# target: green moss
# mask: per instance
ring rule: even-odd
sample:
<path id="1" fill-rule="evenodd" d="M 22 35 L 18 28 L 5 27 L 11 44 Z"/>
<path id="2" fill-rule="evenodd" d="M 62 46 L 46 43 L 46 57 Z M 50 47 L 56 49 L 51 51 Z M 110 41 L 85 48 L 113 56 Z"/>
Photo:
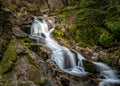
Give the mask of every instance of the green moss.
<path id="1" fill-rule="evenodd" d="M 69 28 L 69 32 L 70 34 L 73 38 L 76 37 L 75 40 L 77 39 L 76 35 L 77 37 L 79 35 L 79 31 L 76 25 L 74 24 Z"/>
<path id="2" fill-rule="evenodd" d="M 30 40 L 27 39 L 29 38 L 24 38 L 26 39 L 22 39 L 21 38 L 20 43 L 28 48 L 30 48 L 30 43 L 29 45 Z"/>
<path id="3" fill-rule="evenodd" d="M 117 20 L 112 21 L 108 20 L 104 22 L 107 22 L 105 23 L 108 28 L 108 29 L 110 33 L 114 38 L 115 39 L 118 41 L 120 41 L 120 35 L 119 37 L 120 31 L 120 21 L 115 21 Z M 119 18 L 119 20 L 120 20 L 120 19 Z"/>
<path id="4" fill-rule="evenodd" d="M 120 6 L 118 2 L 119 1 L 106 0 L 98 1 L 100 0 L 94 1 L 96 0 L 81 0 L 79 5 L 80 7 L 80 9 L 78 11 L 78 19 L 76 23 L 77 27 L 78 27 L 79 31 L 80 34 L 78 35 L 82 38 L 77 37 L 77 39 L 83 42 L 88 45 L 98 45 L 104 47 L 102 48 L 107 48 L 114 47 L 120 40 L 120 35 L 119 37 L 120 31 L 120 19 L 119 17 L 120 13 L 120 9 L 119 11 Z M 103 30 L 106 30 L 106 32 L 105 34 Z"/>
<path id="5" fill-rule="evenodd" d="M 25 55 L 27 56 L 30 63 L 33 64 L 35 63 L 35 59 L 33 59 L 29 54 Z"/>
<path id="6" fill-rule="evenodd" d="M 115 52 L 115 55 L 120 57 L 120 50 L 119 50 Z"/>
<path id="7" fill-rule="evenodd" d="M 93 4 L 97 2 L 93 0 L 91 0 L 87 1 L 89 0 L 81 0 L 80 7 L 86 7 L 90 5 L 94 5 Z"/>
<path id="8" fill-rule="evenodd" d="M 102 33 L 102 29 L 104 29 L 99 26 L 102 26 L 103 23 L 102 23 L 105 17 L 105 14 L 100 11 L 101 10 L 86 8 L 82 8 L 84 9 L 80 9 L 78 12 L 79 16 L 78 14 L 78 18 L 76 24 L 78 29 L 77 31 L 79 32 L 77 36 L 79 36 L 79 39 L 77 39 L 88 45 L 93 45 L 91 46 L 96 45 L 99 43 L 99 39 Z"/>
<path id="9" fill-rule="evenodd" d="M 101 46 L 105 48 L 109 48 L 115 46 L 116 44 L 116 42 L 113 36 L 109 34 L 106 30 L 104 30 L 100 38 L 99 37 L 99 42 Z"/>
<path id="10" fill-rule="evenodd" d="M 25 83 L 21 83 L 20 86 L 29 86 Z"/>
<path id="11" fill-rule="evenodd" d="M 77 5 L 73 6 L 71 6 L 65 7 L 61 9 L 55 9 L 55 12 L 60 14 L 61 12 L 61 14 L 69 11 L 75 11 L 73 10 L 77 9 Z"/>
<path id="12" fill-rule="evenodd" d="M 91 62 L 86 60 L 83 60 L 83 65 L 85 69 L 85 71 L 92 73 L 97 73 L 95 65 Z"/>
<path id="13" fill-rule="evenodd" d="M 109 65 L 112 65 L 112 59 L 106 58 L 101 58 L 100 61 Z"/>
<path id="14" fill-rule="evenodd" d="M 46 83 L 45 80 L 35 80 L 35 84 L 38 85 L 44 85 Z"/>
<path id="15" fill-rule="evenodd" d="M 7 73 L 11 71 L 12 71 L 13 68 L 17 59 L 17 55 L 14 43 L 15 42 L 11 41 L 10 44 L 9 44 L 7 49 L 4 55 L 0 65 L 0 73 L 2 74 Z"/>
<path id="16" fill-rule="evenodd" d="M 32 64 L 31 68 L 30 69 L 27 73 L 27 78 L 28 76 L 31 81 L 34 81 L 35 84 L 38 85 L 44 85 L 45 84 L 45 80 L 42 79 L 41 75 L 41 71 L 39 65 L 40 64 L 36 64 L 38 63 L 34 60 L 36 59 L 30 58 L 32 57 L 28 54 L 26 55 L 28 59 L 30 64 Z"/>
<path id="17" fill-rule="evenodd" d="M 61 37 L 63 37 L 64 33 L 57 29 L 55 29 L 53 33 L 55 35 Z"/>
<path id="18" fill-rule="evenodd" d="M 29 63 L 30 63 L 35 66 L 35 67 L 39 69 L 39 67 L 34 58 L 33 58 L 28 54 L 26 54 L 26 56 L 28 59 Z"/>

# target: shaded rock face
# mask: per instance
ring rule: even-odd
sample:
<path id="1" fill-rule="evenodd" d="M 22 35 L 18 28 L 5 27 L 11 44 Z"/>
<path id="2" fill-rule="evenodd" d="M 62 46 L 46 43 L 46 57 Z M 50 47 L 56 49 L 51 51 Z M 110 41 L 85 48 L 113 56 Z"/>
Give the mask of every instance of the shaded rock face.
<path id="1" fill-rule="evenodd" d="M 6 0 L 2 1 L 0 1 L 4 3 L 4 6 L 7 11 L 11 11 L 13 13 L 14 17 L 14 18 L 18 19 L 16 21 L 16 25 L 20 25 L 21 22 L 26 21 L 32 20 L 32 17 L 35 16 L 39 16 L 44 14 L 50 10 L 45 11 L 47 10 L 45 9 L 49 9 L 48 8 L 46 1 L 47 0 L 9 0 L 5 1 Z M 52 0 L 48 0 L 48 2 L 52 11 L 53 10 L 56 8 L 60 8 L 63 7 L 63 3 L 62 5 L 61 0 L 54 0 L 56 1 Z"/>
<path id="2" fill-rule="evenodd" d="M 12 32 L 13 22 L 14 21 L 12 13 L 9 11 L 5 10 L 4 5 L 4 4 L 1 0 L 0 3 L 0 61 L 2 59 L 3 55 L 7 48 L 7 46 L 9 43 L 12 36 Z"/>
<path id="3" fill-rule="evenodd" d="M 7 85 L 14 86 L 23 86 L 21 85 L 30 86 L 42 85 L 46 83 L 46 79 L 47 79 L 45 75 L 46 71 L 46 67 L 44 62 L 35 54 L 31 51 L 26 49 L 26 48 L 18 43 L 13 42 L 15 43 L 14 44 L 9 45 L 12 46 L 7 48 L 15 47 L 17 49 L 14 51 L 8 51 L 10 52 L 5 51 L 8 53 L 10 53 L 6 55 L 6 53 L 5 54 L 4 59 L 0 62 L 2 62 L 0 68 L 1 69 L 0 74 L 0 85 L 3 86 L 9 86 Z M 16 55 L 13 57 L 11 57 L 10 54 L 13 55 Z M 15 46 L 13 45 L 15 44 Z M 14 52 L 16 51 L 16 53 Z M 8 55 L 10 56 L 7 56 Z"/>
<path id="4" fill-rule="evenodd" d="M 51 9 L 59 8 L 63 7 L 63 2 L 62 4 L 61 0 L 48 0 L 48 1 L 50 5 Z"/>

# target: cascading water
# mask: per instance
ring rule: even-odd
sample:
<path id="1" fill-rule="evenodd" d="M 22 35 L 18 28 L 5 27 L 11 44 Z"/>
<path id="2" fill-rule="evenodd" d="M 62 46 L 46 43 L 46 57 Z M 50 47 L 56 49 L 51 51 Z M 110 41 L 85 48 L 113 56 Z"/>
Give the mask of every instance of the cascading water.
<path id="1" fill-rule="evenodd" d="M 110 86 L 114 86 L 114 84 L 120 84 L 120 79 L 118 78 L 115 70 L 113 70 L 108 66 L 107 65 L 100 62 L 93 62 L 96 66 L 98 71 L 101 73 L 99 74 L 105 78 L 102 80 L 103 81 L 99 83 L 99 86 L 106 86 L 104 85 Z"/>
<path id="2" fill-rule="evenodd" d="M 45 21 L 46 20 L 39 19 L 41 18 L 34 17 L 34 20 L 31 27 L 31 32 L 32 30 L 31 35 L 34 36 L 35 36 L 43 38 L 43 36 L 40 34 L 44 34 L 44 39 L 45 41 L 44 45 L 49 48 L 50 48 L 50 49 L 52 53 L 50 57 L 50 59 L 55 61 L 58 66 L 63 70 L 71 74 L 76 75 L 86 74 L 87 72 L 84 71 L 84 68 L 82 64 L 82 59 L 84 59 L 83 55 L 82 57 L 79 53 L 77 53 L 77 57 L 75 57 L 75 55 L 67 48 L 60 45 L 55 41 L 50 37 L 52 36 L 50 36 L 52 31 L 54 30 L 52 29 L 48 30 L 48 27 Z"/>
<path id="3" fill-rule="evenodd" d="M 44 45 L 50 49 L 52 53 L 50 57 L 50 59 L 55 61 L 58 66 L 64 71 L 73 75 L 74 75 L 78 76 L 87 74 L 87 72 L 85 72 L 83 65 L 82 60 L 85 59 L 83 56 L 76 51 L 73 51 L 78 55 L 73 54 L 73 52 L 72 52 L 67 48 L 60 45 L 55 41 L 51 38 L 51 33 L 53 32 L 54 28 L 53 28 L 49 30 L 46 21 L 40 18 L 36 17 L 34 17 L 34 20 L 31 27 L 31 34 L 32 36 L 41 38 L 45 40 Z M 108 66 L 102 63 L 94 62 L 93 62 L 97 67 L 98 71 L 99 71 L 101 76 L 105 77 L 105 79 L 103 79 L 103 81 L 99 83 L 99 86 L 105 86 L 103 85 L 111 86 L 110 84 L 120 84 L 120 80 L 117 77 L 114 71 L 115 70 L 113 70 Z M 51 21 L 50 23 L 52 24 Z M 113 86 L 115 85 L 111 85 Z"/>

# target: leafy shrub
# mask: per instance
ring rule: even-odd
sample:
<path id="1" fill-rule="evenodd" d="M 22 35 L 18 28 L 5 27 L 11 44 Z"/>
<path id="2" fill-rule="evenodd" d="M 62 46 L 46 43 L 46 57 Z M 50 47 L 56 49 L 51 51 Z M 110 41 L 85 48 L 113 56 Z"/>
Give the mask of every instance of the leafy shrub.
<path id="1" fill-rule="evenodd" d="M 99 40 L 101 46 L 105 48 L 109 48 L 114 46 L 115 44 L 116 46 L 116 41 L 115 41 L 113 36 L 108 33 L 108 32 L 104 30 Z"/>
<path id="2" fill-rule="evenodd" d="M 117 40 L 115 41 L 120 41 L 120 35 L 119 37 L 120 33 L 120 21 L 107 21 L 106 24 L 110 31 L 112 36 L 115 37 L 113 38 Z"/>
<path id="3" fill-rule="evenodd" d="M 81 41 L 82 41 L 87 44 L 90 45 L 99 45 L 103 47 L 104 48 L 109 48 L 115 46 L 120 40 L 120 35 L 119 37 L 120 31 L 120 16 L 119 18 L 120 12 L 120 6 L 118 2 L 119 1 L 113 0 L 115 1 L 109 0 L 101 0 L 103 1 L 98 0 L 94 1 L 96 0 L 81 0 L 80 5 L 81 8 L 79 9 L 78 14 L 78 19 L 76 24 L 79 29 L 80 34 L 79 34 L 81 37 Z"/>
<path id="4" fill-rule="evenodd" d="M 65 34 L 59 30 L 55 29 L 53 33 L 53 34 L 58 36 L 61 37 Z"/>

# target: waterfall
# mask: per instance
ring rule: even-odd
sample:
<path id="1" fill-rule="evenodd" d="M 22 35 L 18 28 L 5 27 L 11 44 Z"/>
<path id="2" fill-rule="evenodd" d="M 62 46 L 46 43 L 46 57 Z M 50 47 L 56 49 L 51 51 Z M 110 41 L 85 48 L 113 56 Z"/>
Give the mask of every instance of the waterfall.
<path id="1" fill-rule="evenodd" d="M 85 59 L 83 56 L 76 51 L 74 49 L 74 52 L 78 55 L 76 55 L 67 48 L 58 44 L 51 36 L 52 31 L 55 29 L 53 28 L 49 30 L 46 21 L 40 18 L 36 17 L 35 16 L 31 27 L 31 35 L 34 37 L 38 37 L 44 39 L 45 41 L 44 45 L 50 49 L 52 53 L 49 59 L 50 59 L 56 62 L 56 63 L 59 67 L 60 68 L 64 71 L 70 74 L 78 76 L 87 74 L 87 73 L 84 69 L 84 67 L 82 61 L 84 59 Z M 104 77 L 105 78 L 101 80 L 103 81 L 99 83 L 99 86 L 103 86 L 105 85 L 110 86 L 110 84 L 120 84 L 120 81 L 116 74 L 114 70 L 113 70 L 108 66 L 102 63 L 97 62 L 93 62 L 93 64 L 95 64 L 98 70 L 99 73 L 100 71 L 100 75 Z"/>
<path id="2" fill-rule="evenodd" d="M 116 70 L 114 70 L 110 67 L 107 65 L 100 62 L 93 62 L 96 66 L 97 67 L 97 71 L 99 71 L 101 76 L 105 77 L 104 78 L 102 81 L 102 82 L 99 83 L 99 86 L 103 86 L 107 85 L 108 86 L 112 86 L 110 85 L 115 86 L 112 84 L 120 84 L 120 79 L 117 77 Z"/>

